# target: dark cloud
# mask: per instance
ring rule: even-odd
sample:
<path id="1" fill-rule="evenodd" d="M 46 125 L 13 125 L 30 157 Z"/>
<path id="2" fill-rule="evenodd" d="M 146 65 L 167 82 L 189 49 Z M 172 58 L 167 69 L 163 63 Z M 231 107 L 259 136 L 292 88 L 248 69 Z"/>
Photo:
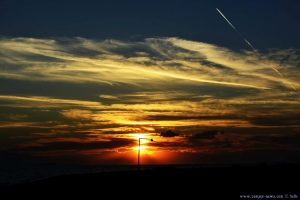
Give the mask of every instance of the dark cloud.
<path id="1" fill-rule="evenodd" d="M 300 116 L 299 114 L 289 113 L 290 114 L 275 115 L 263 117 L 256 117 L 248 120 L 252 123 L 256 125 L 273 126 L 283 126 L 296 125 L 300 124 Z"/>
<path id="2" fill-rule="evenodd" d="M 50 128 L 29 127 L 28 127 L 8 127 L 4 128 L 0 128 L 0 149 L 1 151 L 15 148 L 18 144 L 23 144 L 32 142 L 40 138 L 43 138 L 43 136 L 39 135 L 40 136 L 36 135 L 33 134 L 45 131 L 43 132 L 49 132 L 50 134 Z"/>
<path id="3" fill-rule="evenodd" d="M 182 120 L 218 120 L 223 119 L 221 120 L 237 119 L 241 119 L 240 117 L 232 115 L 189 115 L 166 115 L 156 114 L 158 115 L 154 115 L 145 117 L 146 120 L 153 120 L 166 121 L 175 120 L 173 121 Z"/>
<path id="4" fill-rule="evenodd" d="M 235 115 L 230 114 L 224 115 L 164 115 L 160 114 L 148 116 L 145 117 L 146 120 L 151 120 L 168 121 L 173 120 L 171 121 L 182 120 L 243 120 L 248 121 L 254 125 L 273 126 L 285 126 L 296 125 L 300 124 L 300 115 L 292 113 L 289 113 L 289 115 L 285 114 L 279 115 L 275 114 L 266 116 L 241 116 L 237 114 Z"/>
<path id="5" fill-rule="evenodd" d="M 230 149 L 232 150 L 242 146 L 239 143 L 239 141 L 244 139 L 244 138 L 240 136 L 236 136 L 232 133 L 226 133 L 225 135 L 224 131 L 218 130 L 206 130 L 201 132 L 192 134 L 191 135 L 187 135 L 186 139 L 186 143 L 189 147 L 194 148 L 198 148 L 207 150 L 213 152 L 217 152 L 221 151 L 225 149 Z"/>
<path id="6" fill-rule="evenodd" d="M 200 133 L 193 134 L 193 135 L 188 138 L 191 140 L 198 140 L 209 139 L 213 139 L 219 134 L 224 134 L 224 132 L 223 131 L 215 130 L 206 130 L 208 131 L 204 131 Z"/>
<path id="7" fill-rule="evenodd" d="M 111 141 L 104 141 L 86 142 L 82 141 L 77 142 L 71 141 L 59 142 L 51 142 L 43 143 L 39 146 L 33 146 L 21 148 L 18 150 L 23 151 L 31 151 L 35 152 L 44 151 L 52 151 L 73 150 L 79 150 L 100 149 L 111 149 L 132 145 L 136 142 L 130 139 L 117 138 L 113 138 L 115 139 L 111 139 Z"/>
<path id="8" fill-rule="evenodd" d="M 160 136 L 165 137 L 174 137 L 179 136 L 179 134 L 171 130 L 166 130 L 168 131 L 162 131 L 160 134 Z"/>
<path id="9" fill-rule="evenodd" d="M 50 96 L 56 98 L 62 98 L 82 100 L 97 101 L 99 100 L 99 95 L 104 94 L 121 95 L 133 93 L 137 91 L 137 88 L 131 85 L 123 84 L 116 84 L 112 85 L 97 83 L 88 83 L 82 84 L 65 82 L 57 81 L 47 81 L 45 80 L 38 83 L 37 85 L 35 81 L 18 80 L 12 79 L 0 78 L 0 92 L 3 96 L 4 94 L 9 95 L 44 96 Z M 106 101 L 102 99 L 104 104 L 112 104 L 111 99 Z M 24 108 L 12 108 L 15 109 L 26 109 Z"/>
<path id="10" fill-rule="evenodd" d="M 277 163 L 284 163 L 288 162 L 293 163 L 293 162 L 298 163 L 300 162 L 300 151 L 283 150 L 273 149 L 256 149 L 258 150 L 226 151 L 220 152 L 212 154 L 213 153 L 207 153 L 203 152 L 199 153 L 185 153 L 184 156 L 190 160 L 194 161 L 194 163 L 202 163 L 233 164 L 266 163 L 272 164 Z"/>
<path id="11" fill-rule="evenodd" d="M 249 142 L 256 142 L 264 144 L 266 146 L 272 147 L 272 145 L 280 145 L 284 148 L 291 148 L 300 147 L 300 135 L 298 134 L 290 134 L 286 133 L 285 135 L 271 135 L 273 134 L 265 135 L 259 135 L 249 138 Z"/>
<path id="12" fill-rule="evenodd" d="M 39 143 L 39 140 L 56 140 L 57 138 L 74 139 L 80 139 L 82 140 L 95 138 L 96 136 L 89 134 L 92 133 L 85 129 L 81 130 L 80 128 L 72 127 L 61 128 L 45 127 L 33 127 L 27 126 L 29 127 L 12 127 L 0 128 L 0 151 L 17 149 L 20 144 L 25 145 L 23 144 L 28 144 Z"/>

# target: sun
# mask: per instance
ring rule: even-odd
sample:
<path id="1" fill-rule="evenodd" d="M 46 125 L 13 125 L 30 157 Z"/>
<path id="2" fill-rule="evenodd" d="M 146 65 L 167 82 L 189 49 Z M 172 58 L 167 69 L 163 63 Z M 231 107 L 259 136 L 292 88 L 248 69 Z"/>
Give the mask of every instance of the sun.
<path id="1" fill-rule="evenodd" d="M 149 154 L 147 155 L 153 154 L 153 149 L 149 146 L 145 145 L 141 145 L 140 148 L 140 153 L 143 154 Z M 139 148 L 138 144 L 137 146 L 133 146 L 132 149 L 133 151 L 138 152 Z"/>
<path id="2" fill-rule="evenodd" d="M 148 133 L 133 133 L 128 135 L 130 135 L 130 136 L 138 140 L 140 138 L 146 138 L 150 137 L 150 134 Z"/>

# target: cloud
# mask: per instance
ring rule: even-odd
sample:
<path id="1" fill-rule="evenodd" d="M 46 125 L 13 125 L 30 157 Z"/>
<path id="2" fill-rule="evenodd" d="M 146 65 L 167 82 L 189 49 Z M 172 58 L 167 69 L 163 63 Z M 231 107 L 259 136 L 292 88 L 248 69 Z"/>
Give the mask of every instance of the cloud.
<path id="1" fill-rule="evenodd" d="M 191 140 L 198 140 L 209 139 L 213 139 L 219 134 L 224 134 L 224 132 L 223 131 L 215 130 L 207 130 L 209 131 L 204 131 L 200 133 L 193 134 L 193 135 L 188 138 Z"/>
<path id="2" fill-rule="evenodd" d="M 170 115 L 172 114 L 166 114 L 164 115 L 158 114 L 151 116 L 151 115 L 146 117 L 145 119 L 150 120 L 168 121 L 187 120 L 203 120 L 201 121 L 210 120 L 233 120 L 240 119 L 240 117 L 234 115 L 230 115 L 229 113 L 222 115 L 215 115 L 212 113 L 208 114 L 197 114 L 195 115 L 186 113 L 186 115 L 178 114 Z"/>
<path id="3" fill-rule="evenodd" d="M 217 45 L 175 38 L 150 38 L 138 41 L 99 40 L 82 38 L 57 38 L 47 39 L 25 38 L 1 38 L 0 40 L 0 129 L 2 140 L 2 148 L 12 148 L 24 143 L 24 151 L 59 151 L 76 149 L 80 150 L 97 148 L 113 149 L 127 142 L 114 140 L 115 137 L 129 138 L 136 133 L 144 133 L 159 138 L 160 142 L 152 144 L 155 148 L 194 153 L 232 151 L 239 151 L 277 147 L 281 145 L 285 148 L 298 148 L 292 141 L 294 137 L 284 138 L 286 132 L 296 135 L 299 131 L 300 94 L 289 90 L 289 81 L 297 88 L 300 86 L 300 62 L 299 51 L 294 49 L 272 49 L 261 52 L 234 51 Z M 276 66 L 287 78 L 283 79 L 274 74 L 270 66 Z M 278 144 L 281 137 L 285 144 Z M 224 130 L 225 134 L 217 130 Z"/>
<path id="4" fill-rule="evenodd" d="M 6 117 L 8 117 L 8 119 L 15 121 L 23 120 L 24 119 L 28 117 L 28 115 L 24 114 L 10 114 Z"/>
<path id="5" fill-rule="evenodd" d="M 171 130 L 166 130 L 168 131 L 162 131 L 159 135 L 162 137 L 174 137 L 179 136 L 179 134 Z"/>
<path id="6" fill-rule="evenodd" d="M 72 110 L 64 110 L 60 113 L 65 117 L 71 119 L 89 120 L 91 120 L 92 116 L 92 112 L 88 110 L 70 109 Z"/>
<path id="7" fill-rule="evenodd" d="M 258 148 L 258 146 L 262 146 L 264 148 L 275 148 L 279 149 L 292 150 L 292 149 L 297 150 L 295 149 L 300 150 L 300 142 L 299 144 L 300 135 L 297 133 L 289 132 L 287 131 L 283 134 L 268 134 L 254 135 L 249 137 L 248 140 L 250 143 L 254 143 Z"/>
<path id="8" fill-rule="evenodd" d="M 299 127 L 300 121 L 300 115 L 296 114 L 290 114 L 292 113 L 287 114 L 285 113 L 281 113 L 281 115 L 275 115 L 275 114 L 270 116 L 266 115 L 267 116 L 258 116 L 252 119 L 251 118 L 251 123 L 256 124 L 254 125 L 271 126 L 276 126 L 274 127 L 283 126 L 287 126 L 285 127 L 292 126 Z"/>
<path id="9" fill-rule="evenodd" d="M 101 149 L 109 149 L 109 150 L 118 148 L 123 147 L 130 146 L 136 143 L 135 142 L 135 141 L 129 139 L 121 138 L 114 138 L 109 141 L 96 141 L 92 142 L 88 141 L 89 142 L 81 141 L 62 141 L 48 142 L 36 144 L 32 146 L 22 147 L 17 150 L 22 151 L 31 151 L 35 152 L 40 151 L 52 151 L 71 150 L 75 150 L 82 151 L 80 150 Z"/>
<path id="10" fill-rule="evenodd" d="M 64 120 L 59 116 L 79 122 L 82 121 L 96 122 L 101 127 L 114 124 L 120 126 L 152 126 L 157 127 L 194 126 L 219 127 L 233 126 L 238 127 L 262 127 L 271 126 L 299 127 L 297 111 L 299 100 L 284 96 L 280 100 L 273 98 L 274 94 L 270 99 L 265 93 L 260 96 L 259 92 L 255 97 L 249 96 L 220 99 L 207 96 L 196 96 L 190 93 L 181 93 L 165 95 L 158 93 L 142 93 L 141 92 L 125 95 L 120 95 L 120 100 L 109 102 L 109 104 L 95 101 L 56 98 L 45 96 L 24 96 L 0 95 L 0 102 L 4 102 L 1 106 L 6 108 L 6 112 L 16 115 L 22 114 L 18 109 L 25 109 L 36 108 L 30 112 L 26 110 L 28 120 L 37 119 L 29 116 L 32 114 L 45 116 L 43 109 L 50 109 L 53 117 L 43 118 L 49 120 Z M 258 112 L 257 109 L 265 111 L 262 113 Z M 244 115 L 239 114 L 244 112 Z"/>
<path id="11" fill-rule="evenodd" d="M 119 98 L 117 96 L 109 95 L 99 95 L 100 98 L 111 100 L 118 100 Z"/>
<path id="12" fill-rule="evenodd" d="M 34 122 L 3 122 L 1 123 L 0 124 L 0 128 L 7 128 L 22 127 L 44 127 L 42 126 L 38 123 Z"/>
<path id="13" fill-rule="evenodd" d="M 168 41 L 177 46 L 193 51 L 201 53 L 208 61 L 224 66 L 238 72 L 239 75 L 247 75 L 243 77 L 246 79 L 248 75 L 255 79 L 263 79 L 269 81 L 276 82 L 280 84 L 284 83 L 286 88 L 288 88 L 290 84 L 294 85 L 295 84 L 299 86 L 299 84 L 289 79 L 283 79 L 277 76 L 271 75 L 272 68 L 276 68 L 282 64 L 282 63 L 277 60 L 272 60 L 268 55 L 260 55 L 255 53 L 247 52 L 244 55 L 236 52 L 232 52 L 228 49 L 214 45 L 200 42 L 189 41 L 175 38 L 169 38 Z M 295 64 L 294 63 L 286 63 L 289 64 Z M 278 56 L 277 58 L 283 56 Z"/>
<path id="14" fill-rule="evenodd" d="M 265 89 L 277 87 L 287 80 L 280 80 L 270 72 L 268 65 L 274 65 L 278 61 L 273 61 L 265 57 L 263 60 L 260 55 L 245 53 L 237 53 L 225 48 L 210 44 L 199 42 L 189 41 L 176 38 L 150 38 L 140 42 L 125 42 L 113 40 L 107 40 L 101 41 L 82 38 L 52 39 L 17 38 L 2 38 L 0 41 L 0 65 L 0 76 L 12 79 L 20 79 L 42 81 L 60 81 L 80 83 L 87 82 L 102 84 L 115 84 L 119 83 L 135 85 L 169 85 L 171 80 L 185 81 L 192 85 L 203 84 L 214 85 L 226 87 Z M 299 84 L 294 78 L 288 80 L 298 88 Z M 296 69 L 290 66 L 288 71 L 295 71 Z"/>
<path id="15" fill-rule="evenodd" d="M 4 95 L 0 95 L 0 100 L 8 101 L 20 106 L 43 107 L 59 107 L 63 105 L 66 106 L 71 105 L 69 106 L 74 106 L 89 107 L 93 108 L 102 107 L 101 103 L 97 102 L 87 101 L 82 100 L 68 99 L 54 98 L 46 96 L 22 96 Z"/>

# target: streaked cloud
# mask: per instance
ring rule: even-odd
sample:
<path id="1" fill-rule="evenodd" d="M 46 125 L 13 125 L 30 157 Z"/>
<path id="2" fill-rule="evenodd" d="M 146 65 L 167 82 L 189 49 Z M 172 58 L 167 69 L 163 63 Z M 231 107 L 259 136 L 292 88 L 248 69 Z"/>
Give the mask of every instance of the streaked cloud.
<path id="1" fill-rule="evenodd" d="M 22 151 L 34 151 L 32 152 L 41 151 L 54 151 L 71 150 L 78 151 L 82 150 L 97 149 L 102 149 L 112 150 L 116 148 L 132 145 L 134 144 L 134 141 L 129 139 L 121 138 L 116 138 L 111 140 L 105 141 L 86 141 L 82 140 L 76 141 L 64 141 L 46 142 L 32 145 L 32 146 L 29 145 L 22 147 Z"/>
<path id="2" fill-rule="evenodd" d="M 94 108 L 101 107 L 101 103 L 89 101 L 85 101 L 69 99 L 65 99 L 53 98 L 45 96 L 20 96 L 4 95 L 0 95 L 0 100 L 2 100 L 12 102 L 17 106 L 21 106 L 29 107 L 27 106 L 34 107 L 45 107 L 62 106 L 66 106 L 71 105 L 75 106 L 90 107 Z"/>
<path id="3" fill-rule="evenodd" d="M 112 156 L 117 157 L 129 152 L 134 155 L 137 134 L 154 138 L 157 143 L 146 144 L 147 152 L 156 151 L 163 155 L 178 153 L 202 153 L 251 151 L 266 148 L 270 150 L 274 147 L 292 150 L 299 147 L 291 142 L 291 147 L 288 143 L 294 138 L 298 138 L 299 130 L 300 95 L 297 90 L 292 92 L 288 84 L 292 84 L 297 89 L 300 85 L 300 58 L 296 49 L 271 50 L 264 52 L 235 51 L 212 44 L 175 38 L 149 38 L 141 41 L 95 40 L 80 38 L 62 38 L 46 39 L 24 38 L 0 38 L 0 119 L 0 130 L 4 149 L 12 149 L 29 152 L 39 151 L 49 155 L 61 151 L 76 151 L 80 154 L 90 156 L 109 151 Z M 271 67 L 276 67 L 285 75 L 285 80 L 275 74 Z M 279 143 L 280 138 L 287 142 Z"/>
<path id="4" fill-rule="evenodd" d="M 148 39 L 140 42 L 124 42 L 112 40 L 99 41 L 80 38 L 51 40 L 47 39 L 19 38 L 2 38 L 0 42 L 1 52 L 0 50 L 1 77 L 30 80 L 45 81 L 90 82 L 109 84 L 123 83 L 137 85 L 168 85 L 168 82 L 172 80 L 185 81 L 191 84 L 213 84 L 222 85 L 230 87 L 240 87 L 262 89 L 267 89 L 277 87 L 288 80 L 282 80 L 271 73 L 269 65 L 276 65 L 279 60 L 272 60 L 267 56 L 253 54 L 246 52 L 242 53 L 238 53 L 225 48 L 210 44 L 198 42 L 189 41 L 176 38 Z M 295 87 L 299 87 L 299 83 L 293 77 L 288 79 Z M 289 71 L 297 70 L 297 68 L 289 66 Z"/>

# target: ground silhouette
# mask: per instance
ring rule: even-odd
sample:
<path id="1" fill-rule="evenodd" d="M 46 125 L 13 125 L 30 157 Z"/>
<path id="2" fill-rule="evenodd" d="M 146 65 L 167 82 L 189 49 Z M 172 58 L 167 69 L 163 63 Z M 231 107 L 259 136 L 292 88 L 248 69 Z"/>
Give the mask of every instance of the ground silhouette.
<path id="1" fill-rule="evenodd" d="M 131 171 L 108 172 L 57 176 L 37 181 L 1 187 L 1 194 L 10 196 L 11 197 L 17 195 L 33 197 L 60 197 L 64 196 L 69 198 L 82 196 L 86 199 L 96 199 L 91 197 L 97 197 L 97 199 L 110 199 L 120 196 L 126 198 L 140 199 L 146 196 L 155 199 L 162 197 L 170 198 L 174 197 L 182 199 L 241 199 L 240 195 L 253 195 L 257 194 L 264 195 L 286 195 L 294 194 L 299 195 L 299 186 L 296 182 L 300 179 L 299 172 L 300 166 L 296 164 L 274 165 L 268 165 L 263 164 L 254 166 L 242 166 L 238 165 L 223 167 L 197 167 L 179 168 L 170 166 L 158 167 L 152 169 Z"/>

